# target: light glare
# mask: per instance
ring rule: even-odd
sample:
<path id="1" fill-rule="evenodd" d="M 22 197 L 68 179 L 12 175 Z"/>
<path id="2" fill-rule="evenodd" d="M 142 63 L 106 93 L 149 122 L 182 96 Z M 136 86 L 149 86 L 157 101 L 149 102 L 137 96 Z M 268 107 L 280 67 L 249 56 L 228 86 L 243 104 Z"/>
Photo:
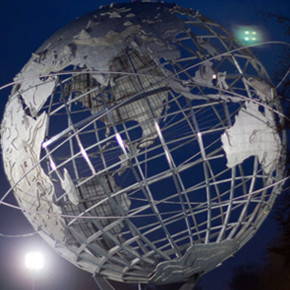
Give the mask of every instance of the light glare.
<path id="1" fill-rule="evenodd" d="M 116 133 L 116 138 L 119 145 L 125 153 L 126 149 L 125 151 L 125 145 L 123 140 L 120 134 L 118 133 Z"/>
<path id="2" fill-rule="evenodd" d="M 234 33 L 236 38 L 243 44 L 246 45 L 251 45 L 255 43 L 262 42 L 264 37 L 263 34 L 262 30 L 260 29 L 256 26 L 236 26 L 234 29 Z"/>
<path id="3" fill-rule="evenodd" d="M 54 172 L 56 169 L 56 165 L 52 159 L 50 158 L 49 157 L 50 165 L 51 168 Z"/>
<path id="4" fill-rule="evenodd" d="M 25 259 L 25 264 L 28 269 L 34 270 L 38 270 L 42 269 L 44 264 L 44 260 L 43 255 L 39 252 L 30 252 L 26 254 Z"/>

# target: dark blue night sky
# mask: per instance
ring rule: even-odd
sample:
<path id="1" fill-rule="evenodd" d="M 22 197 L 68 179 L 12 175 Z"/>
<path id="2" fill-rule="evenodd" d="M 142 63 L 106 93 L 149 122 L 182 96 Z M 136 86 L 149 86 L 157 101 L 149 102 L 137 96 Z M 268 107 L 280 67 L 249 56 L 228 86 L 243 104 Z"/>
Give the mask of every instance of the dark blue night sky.
<path id="1" fill-rule="evenodd" d="M 110 4 L 109 1 L 92 0 L 73 1 L 62 0 L 38 1 L 34 0 L 26 1 L 16 0 L 3 2 L 0 9 L 0 38 L 1 42 L 0 49 L 0 87 L 12 81 L 14 77 L 21 69 L 36 49 L 53 33 L 77 17 L 97 9 L 101 5 Z M 76 268 L 57 255 L 37 235 L 29 238 L 12 238 L 0 237 L 0 289 L 6 290 L 23 289 L 31 289 L 31 276 L 24 267 L 23 256 L 30 248 L 37 247 L 43 249 L 47 257 L 47 267 L 36 279 L 36 289 L 48 290 L 53 289 L 57 290 L 82 289 L 98 289 L 90 275 Z M 258 27 L 263 33 L 263 41 L 289 41 L 284 33 L 281 25 L 271 18 L 266 18 L 257 11 L 275 13 L 289 16 L 290 6 L 290 1 L 260 0 L 252 0 L 236 1 L 222 0 L 186 1 L 179 1 L 165 1 L 198 10 L 202 14 L 224 26 L 228 30 L 233 31 L 239 25 Z M 231 259 L 226 261 L 223 265 L 202 278 L 201 285 L 203 290 L 228 290 L 230 281 L 233 267 L 243 264 L 264 262 L 267 244 L 273 237 L 277 231 L 273 216 L 270 214 L 258 233 Z M 19 211 L 1 205 L 0 216 L 0 233 L 12 235 L 30 233 L 32 228 Z M 281 45 L 274 44 L 255 48 L 254 53 L 263 62 L 271 77 L 277 68 L 278 57 L 282 49 Z M 0 91 L 0 115 L 2 119 L 5 103 L 10 92 L 10 88 Z M 9 187 L 4 175 L 1 164 L 0 175 L 1 196 L 5 194 Z M 13 196 L 4 201 L 14 202 Z M 125 1 L 113 1 L 117 3 Z"/>

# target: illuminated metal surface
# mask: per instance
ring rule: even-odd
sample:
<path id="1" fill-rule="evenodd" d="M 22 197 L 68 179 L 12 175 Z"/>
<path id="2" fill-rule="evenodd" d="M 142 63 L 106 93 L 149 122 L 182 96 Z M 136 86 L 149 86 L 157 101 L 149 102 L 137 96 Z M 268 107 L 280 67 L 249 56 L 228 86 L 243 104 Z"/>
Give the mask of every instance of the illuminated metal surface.
<path id="1" fill-rule="evenodd" d="M 33 226 L 54 249 L 73 264 L 93 274 L 121 282 L 166 284 L 173 282 L 191 281 L 214 268 L 244 245 L 255 233 L 267 215 L 281 189 L 284 166 L 285 137 L 278 132 L 276 123 L 281 121 L 279 102 L 262 65 L 246 48 L 239 50 L 231 35 L 220 26 L 195 11 L 170 4 L 136 2 L 129 4 L 118 4 L 103 8 L 78 19 L 56 33 L 40 47 L 16 78 L 17 82 L 9 99 L 2 124 L 2 145 L 5 170 L 18 202 L 25 209 L 24 213 Z M 106 282 L 96 279 L 99 285 Z"/>

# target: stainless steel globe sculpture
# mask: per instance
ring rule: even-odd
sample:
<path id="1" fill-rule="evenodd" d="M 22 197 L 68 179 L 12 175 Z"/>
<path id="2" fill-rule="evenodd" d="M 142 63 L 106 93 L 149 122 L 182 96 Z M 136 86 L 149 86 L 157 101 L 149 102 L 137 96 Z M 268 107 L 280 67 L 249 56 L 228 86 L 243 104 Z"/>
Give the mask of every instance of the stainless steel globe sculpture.
<path id="1" fill-rule="evenodd" d="M 35 229 L 58 253 L 78 267 L 94 274 L 99 285 L 105 285 L 106 279 L 129 283 L 169 284 L 175 282 L 192 283 L 203 274 L 213 269 L 241 248 L 255 233 L 265 219 L 281 189 L 284 169 L 285 136 L 276 128 L 283 120 L 278 99 L 264 68 L 247 47 L 240 47 L 224 28 L 193 10 L 182 8 L 174 4 L 145 2 L 115 4 L 95 11 L 76 20 L 53 35 L 38 49 L 15 79 L 15 84 L 6 107 L 2 125 L 2 146 L 5 171 L 18 202 L 27 218 Z"/>

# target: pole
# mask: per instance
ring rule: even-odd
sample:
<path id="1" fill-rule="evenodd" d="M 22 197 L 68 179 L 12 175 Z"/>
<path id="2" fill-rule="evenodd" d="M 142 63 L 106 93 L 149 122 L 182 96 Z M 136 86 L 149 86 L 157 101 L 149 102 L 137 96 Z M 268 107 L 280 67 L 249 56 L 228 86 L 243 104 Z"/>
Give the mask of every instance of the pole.
<path id="1" fill-rule="evenodd" d="M 32 273 L 32 290 L 35 290 L 35 274 L 33 270 Z"/>

